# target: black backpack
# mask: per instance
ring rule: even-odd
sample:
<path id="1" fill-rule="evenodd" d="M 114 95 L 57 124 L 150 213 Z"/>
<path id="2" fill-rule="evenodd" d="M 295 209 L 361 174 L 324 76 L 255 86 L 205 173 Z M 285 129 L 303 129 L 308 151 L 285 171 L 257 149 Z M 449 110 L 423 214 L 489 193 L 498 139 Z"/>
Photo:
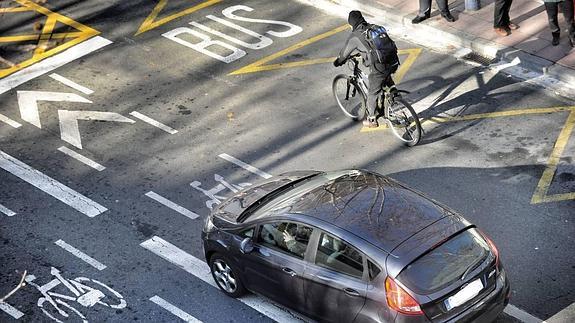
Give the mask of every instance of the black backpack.
<path id="1" fill-rule="evenodd" d="M 365 31 L 365 38 L 370 48 L 369 48 L 373 62 L 390 67 L 395 71 L 400 63 L 398 55 L 398 51 L 394 41 L 389 36 L 386 30 L 383 26 L 375 25 L 370 25 Z"/>

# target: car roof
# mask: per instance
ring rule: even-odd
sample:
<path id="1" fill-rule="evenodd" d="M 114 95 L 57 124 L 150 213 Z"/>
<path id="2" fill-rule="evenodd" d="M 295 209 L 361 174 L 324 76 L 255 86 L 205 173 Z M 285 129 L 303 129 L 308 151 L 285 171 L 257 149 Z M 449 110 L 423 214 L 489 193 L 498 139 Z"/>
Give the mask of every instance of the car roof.
<path id="1" fill-rule="evenodd" d="M 304 215 L 327 222 L 353 234 L 388 252 L 416 233 L 440 219 L 454 213 L 430 199 L 385 176 L 363 170 L 347 170 L 342 171 L 322 173 L 286 193 L 280 198 L 268 205 L 258 218 L 291 213 Z"/>

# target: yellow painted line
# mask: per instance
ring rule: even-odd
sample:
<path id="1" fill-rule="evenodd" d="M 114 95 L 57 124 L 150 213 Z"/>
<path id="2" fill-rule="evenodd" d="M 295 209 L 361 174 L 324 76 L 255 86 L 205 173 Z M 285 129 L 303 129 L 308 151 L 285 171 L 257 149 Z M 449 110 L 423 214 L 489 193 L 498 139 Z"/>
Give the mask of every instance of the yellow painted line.
<path id="1" fill-rule="evenodd" d="M 54 12 L 44 7 L 40 6 L 33 2 L 28 0 L 14 0 L 22 5 L 27 7 L 44 15 L 49 16 L 56 17 L 57 21 L 73 27 L 77 29 L 86 33 L 93 33 L 92 37 L 100 33 L 91 28 L 60 14 Z"/>
<path id="2" fill-rule="evenodd" d="M 571 111 L 575 110 L 575 107 L 571 106 L 572 107 L 561 107 L 541 108 L 523 109 L 504 111 L 485 113 L 465 115 L 464 116 L 442 117 L 433 117 L 431 120 L 438 123 L 460 121 L 467 121 L 480 119 L 493 118 L 508 117 L 524 115 L 535 114 L 543 114 L 559 112 L 564 111 Z"/>
<path id="3" fill-rule="evenodd" d="M 421 48 L 414 48 L 412 49 L 406 49 L 398 50 L 398 54 L 400 55 L 407 54 L 409 55 L 405 61 L 401 64 L 398 70 L 394 75 L 394 81 L 399 84 L 407 72 L 411 67 L 418 57 L 421 54 L 422 50 Z"/>
<path id="4" fill-rule="evenodd" d="M 148 16 L 141 25 L 135 35 L 138 35 L 158 27 L 183 16 L 188 15 L 199 10 L 215 4 L 220 2 L 223 0 L 209 0 L 195 6 L 156 21 L 157 16 L 165 7 L 169 0 L 161 0 L 154 8 Z"/>
<path id="5" fill-rule="evenodd" d="M 31 11 L 32 9 L 25 7 L 14 7 L 10 8 L 0 8 L 0 13 L 7 13 L 20 12 Z"/>
<path id="6" fill-rule="evenodd" d="M 43 54 L 47 48 L 52 33 L 57 22 L 56 17 L 52 16 L 48 16 L 45 23 L 43 27 L 41 36 L 33 55 L 32 59 L 36 58 Z"/>
<path id="7" fill-rule="evenodd" d="M 32 34 L 28 35 L 24 35 L 10 36 L 6 36 L 0 37 L 0 42 L 17 42 L 33 40 L 38 40 L 40 36 L 41 35 L 35 34 Z"/>
<path id="8" fill-rule="evenodd" d="M 279 64 L 275 64 L 276 68 L 270 68 L 264 65 L 265 64 L 296 50 L 331 36 L 349 28 L 349 25 L 346 24 L 316 36 L 310 38 L 268 56 L 228 74 L 229 75 L 235 75 L 265 71 L 276 69 L 294 67 L 299 66 L 310 65 L 312 64 L 305 64 L 298 62 Z M 328 58 L 321 58 L 321 63 L 327 62 Z M 333 61 L 336 58 L 332 58 Z M 297 65 L 299 63 L 302 65 Z"/>
<path id="9" fill-rule="evenodd" d="M 551 184 L 562 154 L 567 144 L 575 125 L 575 109 L 569 115 L 562 130 L 559 135 L 552 152 L 547 163 L 547 166 L 542 175 L 532 198 L 531 203 L 533 204 L 551 201 L 558 201 L 575 198 L 575 192 L 573 193 L 551 195 L 547 195 L 547 192 Z"/>

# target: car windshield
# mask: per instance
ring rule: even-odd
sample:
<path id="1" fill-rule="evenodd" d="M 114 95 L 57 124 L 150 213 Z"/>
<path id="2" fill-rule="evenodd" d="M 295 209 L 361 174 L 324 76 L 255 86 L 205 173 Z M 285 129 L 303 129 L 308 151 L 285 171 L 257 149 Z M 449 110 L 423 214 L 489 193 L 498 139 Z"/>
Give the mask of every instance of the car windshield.
<path id="1" fill-rule="evenodd" d="M 356 175 L 355 173 L 348 171 L 342 171 L 336 172 L 325 173 L 312 177 L 305 181 L 297 182 L 292 185 L 288 185 L 277 192 L 272 193 L 269 199 L 260 204 L 255 208 L 251 210 L 247 210 L 246 218 L 242 217 L 242 222 L 248 222 L 256 220 L 264 216 L 272 214 L 278 214 L 289 213 L 292 205 L 308 192 L 320 187 L 326 183 L 347 175 Z"/>
<path id="2" fill-rule="evenodd" d="M 487 243 L 479 233 L 474 229 L 469 229 L 457 235 L 419 258 L 406 267 L 398 276 L 399 281 L 415 292 L 424 295 L 432 293 L 446 287 L 453 282 L 460 279 L 466 274 L 471 271 L 484 261 L 491 253 Z"/>

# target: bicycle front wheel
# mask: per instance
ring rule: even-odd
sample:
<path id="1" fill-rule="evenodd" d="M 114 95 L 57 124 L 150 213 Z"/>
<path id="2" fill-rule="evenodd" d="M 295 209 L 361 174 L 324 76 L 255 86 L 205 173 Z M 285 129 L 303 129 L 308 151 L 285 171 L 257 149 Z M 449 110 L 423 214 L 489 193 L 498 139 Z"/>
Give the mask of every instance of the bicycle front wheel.
<path id="1" fill-rule="evenodd" d="M 394 135 L 408 146 L 414 146 L 420 141 L 422 134 L 422 129 L 420 121 L 416 113 L 410 104 L 401 98 L 396 98 L 393 104 L 386 107 L 386 121 L 389 127 L 391 128 Z"/>
<path id="2" fill-rule="evenodd" d="M 365 114 L 366 104 L 366 97 L 362 90 L 353 82 L 349 76 L 342 74 L 335 76 L 332 86 L 333 94 L 338 106 L 344 113 L 348 117 L 354 120 L 358 120 L 363 118 Z"/>

